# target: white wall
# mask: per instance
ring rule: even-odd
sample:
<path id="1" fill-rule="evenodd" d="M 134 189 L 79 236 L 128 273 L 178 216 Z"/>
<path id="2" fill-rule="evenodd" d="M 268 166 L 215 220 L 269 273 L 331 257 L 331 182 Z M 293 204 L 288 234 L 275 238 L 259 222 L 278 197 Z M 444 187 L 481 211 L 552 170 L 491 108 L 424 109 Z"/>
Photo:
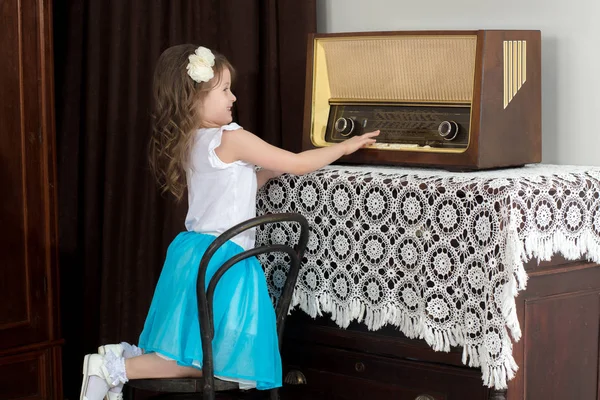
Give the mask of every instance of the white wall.
<path id="1" fill-rule="evenodd" d="M 341 32 L 389 30 L 494 29 L 537 29 L 542 31 L 542 75 L 543 163 L 587 165 L 600 165 L 600 0 L 377 0 L 318 0 L 318 32 Z"/>

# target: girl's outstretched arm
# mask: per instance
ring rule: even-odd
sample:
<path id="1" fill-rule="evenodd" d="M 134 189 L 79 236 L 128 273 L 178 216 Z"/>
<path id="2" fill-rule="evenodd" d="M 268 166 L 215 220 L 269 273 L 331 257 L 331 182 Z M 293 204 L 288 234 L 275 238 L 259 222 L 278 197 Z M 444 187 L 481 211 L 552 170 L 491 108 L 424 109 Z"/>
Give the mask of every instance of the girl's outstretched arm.
<path id="1" fill-rule="evenodd" d="M 369 132 L 359 136 L 355 136 L 347 140 L 331 146 L 310 150 L 299 153 L 293 153 L 271 145 L 249 132 L 242 129 L 223 132 L 221 144 L 215 151 L 218 157 L 224 162 L 228 163 L 240 160 L 259 166 L 268 170 L 297 175 L 302 175 L 319 169 L 335 161 L 344 155 L 350 154 L 359 149 L 375 142 L 375 138 L 380 131 Z"/>

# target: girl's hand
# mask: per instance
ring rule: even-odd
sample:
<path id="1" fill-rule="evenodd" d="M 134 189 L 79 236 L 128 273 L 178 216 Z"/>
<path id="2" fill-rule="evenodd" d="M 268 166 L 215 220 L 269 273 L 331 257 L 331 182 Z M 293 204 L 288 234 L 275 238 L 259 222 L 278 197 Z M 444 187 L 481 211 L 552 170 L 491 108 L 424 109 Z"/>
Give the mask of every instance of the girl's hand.
<path id="1" fill-rule="evenodd" d="M 339 144 L 344 145 L 344 155 L 351 154 L 359 149 L 376 142 L 375 136 L 379 135 L 380 131 L 378 129 L 377 131 L 369 132 L 359 136 L 355 136 Z"/>

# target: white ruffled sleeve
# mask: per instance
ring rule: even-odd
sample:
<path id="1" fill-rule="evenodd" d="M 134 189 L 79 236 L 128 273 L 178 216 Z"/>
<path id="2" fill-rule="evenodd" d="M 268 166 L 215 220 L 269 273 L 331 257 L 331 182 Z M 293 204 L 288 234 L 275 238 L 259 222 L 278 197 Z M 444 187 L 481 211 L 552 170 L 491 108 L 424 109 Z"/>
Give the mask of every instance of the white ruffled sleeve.
<path id="1" fill-rule="evenodd" d="M 208 148 L 208 160 L 210 164 L 213 168 L 222 169 L 238 164 L 244 165 L 248 164 L 242 161 L 238 161 L 231 163 L 225 163 L 219 158 L 215 152 L 215 149 L 219 147 L 221 143 L 222 135 L 224 130 L 230 131 L 235 130 L 243 128 L 236 123 L 231 123 L 218 129 L 214 136 L 209 143 Z"/>

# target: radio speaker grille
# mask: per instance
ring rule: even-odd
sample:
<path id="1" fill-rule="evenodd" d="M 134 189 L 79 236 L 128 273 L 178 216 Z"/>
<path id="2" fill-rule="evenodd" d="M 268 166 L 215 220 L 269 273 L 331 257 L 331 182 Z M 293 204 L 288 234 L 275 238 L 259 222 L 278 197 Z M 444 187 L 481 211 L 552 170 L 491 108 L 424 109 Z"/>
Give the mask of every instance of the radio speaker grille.
<path id="1" fill-rule="evenodd" d="M 477 38 L 473 36 L 433 36 L 429 37 L 405 36 L 393 38 L 353 39 L 321 40 L 326 63 L 331 98 L 388 101 L 470 103 L 473 95 L 474 70 Z"/>

